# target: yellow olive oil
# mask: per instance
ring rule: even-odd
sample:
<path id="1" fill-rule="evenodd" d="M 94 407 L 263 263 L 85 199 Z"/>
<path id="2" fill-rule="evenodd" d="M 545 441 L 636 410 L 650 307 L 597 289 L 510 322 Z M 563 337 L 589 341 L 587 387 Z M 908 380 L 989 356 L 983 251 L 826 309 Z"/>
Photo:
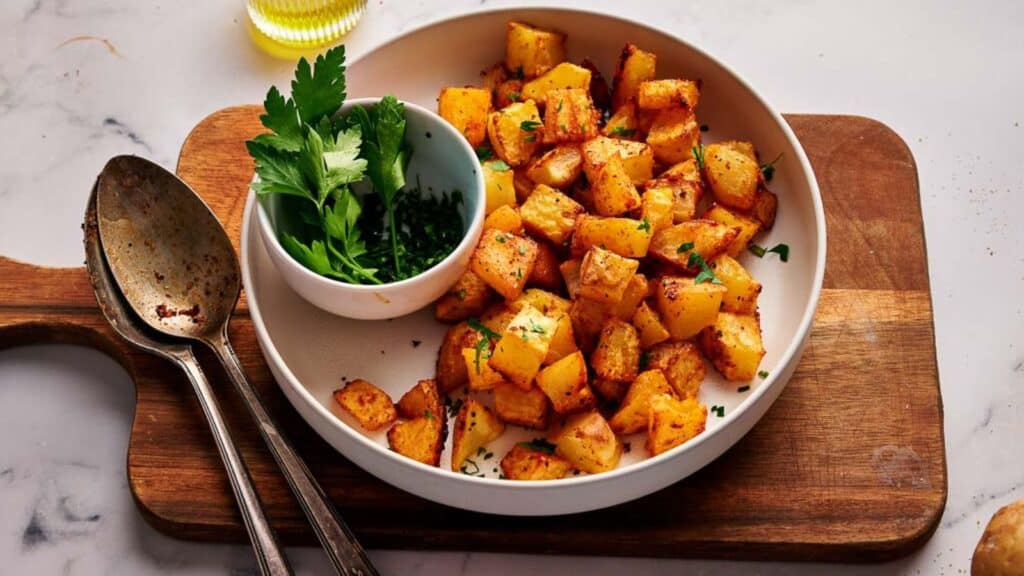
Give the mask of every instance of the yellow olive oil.
<path id="1" fill-rule="evenodd" d="M 367 0 L 247 0 L 247 10 L 252 26 L 254 36 L 258 44 L 273 51 L 274 46 L 269 46 L 267 40 L 281 47 L 300 50 L 317 48 L 332 44 L 354 27 L 366 9 Z"/>

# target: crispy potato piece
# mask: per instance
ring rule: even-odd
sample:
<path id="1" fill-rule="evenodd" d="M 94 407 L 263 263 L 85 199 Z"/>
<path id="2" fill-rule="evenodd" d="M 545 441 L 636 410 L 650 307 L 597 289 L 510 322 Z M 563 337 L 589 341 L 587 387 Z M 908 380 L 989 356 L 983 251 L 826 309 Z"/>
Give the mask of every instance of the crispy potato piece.
<path id="1" fill-rule="evenodd" d="M 535 266 L 538 253 L 537 243 L 532 239 L 492 229 L 485 229 L 471 259 L 470 269 L 506 299 L 513 299 L 521 293 Z"/>
<path id="2" fill-rule="evenodd" d="M 428 413 L 438 418 L 445 418 L 445 411 L 436 382 L 432 379 L 420 379 L 416 385 L 404 394 L 396 405 L 397 414 L 403 418 L 412 419 L 427 416 Z"/>
<path id="3" fill-rule="evenodd" d="M 656 70 L 656 54 L 646 52 L 631 44 L 627 44 L 621 52 L 614 76 L 613 107 L 617 109 L 628 101 L 636 99 L 640 84 L 654 79 Z"/>
<path id="4" fill-rule="evenodd" d="M 562 62 L 538 77 L 528 82 L 523 85 L 522 94 L 523 99 L 533 99 L 538 102 L 544 102 L 547 95 L 550 91 L 558 89 L 580 89 L 588 92 L 588 100 L 592 72 L 586 68 L 567 62 Z"/>
<path id="5" fill-rule="evenodd" d="M 622 435 L 631 434 L 647 429 L 650 411 L 650 400 L 654 395 L 663 394 L 674 395 L 673 389 L 660 370 L 652 369 L 640 373 L 630 386 L 623 399 L 619 408 L 608 421 L 613 431 Z"/>
<path id="6" fill-rule="evenodd" d="M 487 133 L 491 145 L 498 157 L 512 167 L 516 167 L 527 164 L 542 141 L 543 127 L 536 103 L 532 99 L 514 103 L 489 114 Z"/>
<path id="7" fill-rule="evenodd" d="M 514 22 L 508 22 L 506 42 L 506 67 L 520 77 L 534 78 L 546 72 L 566 60 L 565 35 L 557 32 L 539 29 L 524 23 Z"/>
<path id="8" fill-rule="evenodd" d="M 671 164 L 683 162 L 693 157 L 693 151 L 700 141 L 700 132 L 696 117 L 690 110 L 683 108 L 669 108 L 660 111 L 654 119 L 647 136 L 646 141 L 652 148 L 656 161 L 665 164 Z"/>
<path id="9" fill-rule="evenodd" d="M 560 189 L 566 189 L 574 183 L 582 172 L 582 155 L 577 144 L 561 144 L 548 151 L 530 163 L 526 171 L 526 176 L 537 184 L 541 184 Z"/>
<path id="10" fill-rule="evenodd" d="M 499 85 L 496 92 L 494 102 L 494 108 L 501 109 L 515 103 L 523 101 L 521 93 L 524 84 L 522 80 L 513 78 L 506 80 Z"/>
<path id="11" fill-rule="evenodd" d="M 481 72 L 481 83 L 483 88 L 491 92 L 493 102 L 502 83 L 508 79 L 508 75 L 503 63 L 500 62 Z"/>
<path id="12" fill-rule="evenodd" d="M 543 184 L 538 184 L 531 195 L 527 199 L 520 209 L 520 214 L 523 220 L 524 226 L 531 235 L 543 238 L 557 245 L 563 244 L 570 236 L 575 225 L 576 218 L 585 211 L 582 205 L 555 189 Z"/>
<path id="13" fill-rule="evenodd" d="M 542 369 L 537 376 L 537 385 L 549 399 L 555 412 L 559 414 L 565 414 L 592 409 L 597 402 L 588 384 L 588 374 L 586 361 L 582 352 L 577 351 Z"/>
<path id="14" fill-rule="evenodd" d="M 457 130 L 464 135 L 471 145 L 475 147 L 483 143 L 486 137 L 486 131 L 487 117 L 491 110 L 492 93 L 489 89 L 469 87 L 462 88 L 447 87 L 442 90 L 438 99 L 438 114 L 446 120 Z"/>
<path id="15" fill-rule="evenodd" d="M 580 62 L 580 66 L 587 69 L 591 72 L 591 78 L 589 86 L 589 92 L 594 103 L 601 113 L 610 112 L 611 106 L 611 91 L 601 72 L 595 63 L 587 58 L 583 58 Z"/>
<path id="16" fill-rule="evenodd" d="M 600 217 L 583 215 L 577 218 L 575 231 L 572 239 L 571 250 L 574 255 L 582 255 L 592 248 L 600 247 L 625 257 L 642 258 L 647 255 L 653 234 L 650 223 L 645 224 L 643 220 L 614 217 Z"/>
<path id="17" fill-rule="evenodd" d="M 646 278 L 643 274 L 635 274 L 629 281 L 621 299 L 609 308 L 611 315 L 627 322 L 631 321 L 640 303 L 648 296 L 649 290 L 648 282 Z"/>
<path id="18" fill-rule="evenodd" d="M 552 364 L 573 353 L 578 349 L 575 339 L 571 318 L 567 312 L 556 316 L 557 327 L 551 341 L 548 352 L 543 362 L 545 366 Z"/>
<path id="19" fill-rule="evenodd" d="M 696 397 L 706 374 L 705 364 L 696 346 L 691 342 L 663 342 L 650 349 L 647 356 L 648 360 L 647 368 L 660 370 L 674 389 L 677 396 L 681 398 Z"/>
<path id="20" fill-rule="evenodd" d="M 754 205 L 751 210 L 751 214 L 753 218 L 761 223 L 762 230 L 768 231 L 773 227 L 777 210 L 777 196 L 761 185 L 758 189 L 755 200 Z"/>
<path id="21" fill-rule="evenodd" d="M 387 393 L 370 383 L 361 379 L 356 379 L 349 382 L 342 388 L 334 392 L 333 396 L 338 405 L 354 417 L 361 426 L 369 431 L 377 430 L 393 422 L 397 419 L 396 409 Z"/>
<path id="22" fill-rule="evenodd" d="M 633 101 L 628 101 L 617 108 L 608 120 L 602 130 L 603 135 L 609 137 L 636 140 L 643 140 L 642 135 L 639 129 L 639 123 L 636 105 Z"/>
<path id="23" fill-rule="evenodd" d="M 728 255 L 722 254 L 708 264 L 715 272 L 716 276 L 726 288 L 726 292 L 723 298 L 722 309 L 726 311 L 741 314 L 754 314 L 757 309 L 757 299 L 762 287 L 738 261 Z"/>
<path id="24" fill-rule="evenodd" d="M 656 293 L 657 305 L 663 321 L 673 338 L 682 340 L 695 336 L 705 327 L 713 324 L 718 313 L 726 290 L 724 286 L 706 282 L 696 284 L 692 278 L 672 277 L 662 277 L 657 284 Z"/>
<path id="25" fill-rule="evenodd" d="M 638 87 L 637 94 L 637 104 L 640 109 L 651 110 L 661 110 L 673 108 L 684 108 L 692 111 L 697 107 L 699 99 L 699 89 L 696 82 L 682 79 L 661 79 L 642 82 Z"/>
<path id="26" fill-rule="evenodd" d="M 517 444 L 502 458 L 500 466 L 504 477 L 511 480 L 552 480 L 564 478 L 572 469 L 572 465 L 565 459 L 560 456 L 532 449 L 523 444 Z"/>
<path id="27" fill-rule="evenodd" d="M 575 298 L 578 292 L 580 272 L 582 262 L 582 258 L 574 258 L 565 261 L 560 264 L 559 269 L 566 287 L 567 292 L 571 298 Z"/>
<path id="28" fill-rule="evenodd" d="M 505 429 L 505 424 L 489 410 L 473 398 L 467 398 L 455 418 L 453 438 L 451 466 L 453 471 L 460 471 L 466 459 L 478 449 L 493 441 L 502 435 Z"/>
<path id="29" fill-rule="evenodd" d="M 1021 529 L 1024 524 L 1024 500 L 1018 500 L 999 509 L 988 522 L 982 535 L 974 550 L 970 570 L 970 576 L 1020 576 L 1020 568 L 1024 563 L 1024 533 Z M 966 570 L 957 570 L 966 574 Z"/>
<path id="30" fill-rule="evenodd" d="M 666 195 L 671 195 L 672 201 L 670 212 L 671 220 L 668 225 L 657 229 L 656 231 L 664 230 L 672 225 L 695 219 L 696 215 L 697 205 L 703 193 L 703 184 L 699 182 L 691 182 L 677 177 L 669 178 L 660 177 L 657 179 L 648 181 L 645 186 L 646 194 L 654 193 L 659 196 Z"/>
<path id="31" fill-rule="evenodd" d="M 748 157 L 752 160 L 757 161 L 758 159 L 753 143 L 748 141 L 737 141 L 734 140 L 730 141 L 726 141 L 718 143 L 721 146 L 740 153 Z"/>
<path id="32" fill-rule="evenodd" d="M 595 108 L 587 89 L 577 88 L 560 88 L 549 90 L 546 95 L 544 118 L 544 143 L 549 144 L 554 144 L 566 142 L 580 142 L 598 134 L 598 122 L 601 114 Z"/>
<path id="33" fill-rule="evenodd" d="M 652 237 L 649 249 L 650 254 L 663 261 L 677 266 L 696 274 L 701 268 L 689 266 L 691 253 L 696 252 L 707 262 L 725 252 L 738 234 L 738 228 L 727 226 L 711 220 L 699 219 L 680 223 L 660 231 Z"/>
<path id="34" fill-rule="evenodd" d="M 468 376 L 462 354 L 463 347 L 473 348 L 481 337 L 479 333 L 468 326 L 467 322 L 461 322 L 448 329 L 440 347 L 436 367 L 436 381 L 443 391 L 448 392 L 452 391 L 467 383 Z"/>
<path id="35" fill-rule="evenodd" d="M 548 352 L 551 341 L 558 323 L 530 305 L 524 305 L 508 325 L 497 344 L 494 352 L 488 361 L 490 366 L 503 374 L 507 379 L 525 390 L 529 389 Z"/>
<path id="36" fill-rule="evenodd" d="M 675 192 L 671 187 L 661 186 L 656 186 L 646 190 L 641 197 L 641 220 L 648 222 L 652 234 L 668 227 L 674 223 Z"/>
<path id="37" fill-rule="evenodd" d="M 617 216 L 633 210 L 639 207 L 641 203 L 641 198 L 624 167 L 621 160 L 616 156 L 611 156 L 601 169 L 596 180 L 592 184 L 593 197 L 595 208 L 598 214 L 604 216 Z"/>
<path id="38" fill-rule="evenodd" d="M 639 267 L 639 261 L 620 256 L 610 251 L 595 246 L 585 254 L 582 261 L 580 271 L 580 282 L 577 292 L 579 296 L 609 305 L 613 305 L 621 301 L 627 287 Z"/>
<path id="39" fill-rule="evenodd" d="M 495 409 L 498 415 L 503 421 L 529 428 L 538 429 L 543 429 L 547 428 L 548 402 L 547 396 L 535 385 L 525 390 L 517 385 L 502 381 L 496 385 L 493 392 Z"/>
<path id="40" fill-rule="evenodd" d="M 488 360 L 493 353 L 490 346 L 479 351 L 475 348 L 463 348 L 462 353 L 468 376 L 468 389 L 475 392 L 493 389 L 496 384 L 504 380 L 503 375 L 490 367 Z"/>
<path id="41" fill-rule="evenodd" d="M 439 416 L 430 415 L 416 418 L 395 424 L 387 433 L 388 444 L 391 450 L 417 461 L 433 466 L 439 465 L 444 442 L 444 428 Z"/>
<path id="42" fill-rule="evenodd" d="M 663 393 L 652 397 L 649 402 L 650 408 L 648 431 L 646 446 L 651 455 L 655 456 L 686 442 L 704 431 L 707 417 L 707 408 L 694 398 L 679 400 Z"/>
<path id="43" fill-rule="evenodd" d="M 527 286 L 543 288 L 549 290 L 557 290 L 561 287 L 562 279 L 559 269 L 559 262 L 558 257 L 553 247 L 549 244 L 545 242 L 537 242 L 538 253 L 534 268 L 527 282 Z"/>
<path id="44" fill-rule="evenodd" d="M 481 324 L 498 334 L 503 333 L 519 311 L 509 307 L 504 303 L 497 303 L 486 310 L 480 319 Z M 479 339 L 473 339 L 468 347 L 475 346 Z"/>
<path id="45" fill-rule="evenodd" d="M 589 299 L 580 297 L 574 300 L 569 314 L 572 322 L 573 329 L 579 348 L 585 352 L 591 351 L 595 346 L 605 320 L 609 316 L 604 305 Z"/>
<path id="46" fill-rule="evenodd" d="M 758 315 L 740 315 L 721 311 L 713 324 L 702 331 L 699 340 L 701 349 L 720 373 L 729 381 L 750 381 L 755 377 L 762 358 L 765 354 Z"/>
<path id="47" fill-rule="evenodd" d="M 536 309 L 546 316 L 554 318 L 563 314 L 568 313 L 571 307 L 571 302 L 564 298 L 546 290 L 534 288 L 529 288 L 523 292 L 520 296 L 508 304 L 509 309 L 517 313 L 528 305 Z"/>
<path id="48" fill-rule="evenodd" d="M 583 169 L 589 182 L 593 183 L 597 181 L 603 168 L 610 158 L 617 156 L 622 161 L 622 166 L 634 185 L 639 185 L 653 177 L 654 158 L 653 151 L 649 145 L 643 142 L 636 142 L 628 140 L 599 136 L 584 142 L 580 147 L 583 160 Z"/>
<path id="49" fill-rule="evenodd" d="M 646 350 L 657 344 L 669 339 L 670 334 L 662 322 L 660 317 L 657 312 L 650 308 L 646 302 L 641 302 L 632 319 L 632 323 L 637 330 L 640 341 L 641 349 Z"/>
<path id="50" fill-rule="evenodd" d="M 751 240 L 760 229 L 761 224 L 756 220 L 728 209 L 715 203 L 705 213 L 703 218 L 716 221 L 724 225 L 733 227 L 738 229 L 738 233 L 725 252 L 735 258 L 745 251 Z"/>
<path id="51" fill-rule="evenodd" d="M 611 318 L 605 321 L 600 334 L 598 343 L 590 358 L 592 368 L 596 377 L 607 380 L 624 381 L 632 381 L 637 377 L 640 354 L 640 346 L 638 334 L 633 326 L 616 318 Z"/>
<path id="52" fill-rule="evenodd" d="M 484 224 L 484 229 L 491 228 L 504 232 L 520 235 L 524 233 L 522 220 L 517 208 L 509 205 L 504 205 L 497 208 L 486 217 Z"/>
<path id="53" fill-rule="evenodd" d="M 532 193 L 536 185 L 526 174 L 524 169 L 520 169 L 515 171 L 513 182 L 517 200 L 521 205 Z"/>
<path id="54" fill-rule="evenodd" d="M 485 213 L 489 215 L 502 206 L 516 207 L 516 198 L 513 180 L 514 174 L 512 170 L 497 161 L 488 161 L 481 164 L 483 171 L 486 198 L 485 207 Z"/>
<path id="55" fill-rule="evenodd" d="M 450 323 L 456 323 L 471 317 L 480 315 L 485 309 L 493 293 L 484 281 L 468 269 L 445 294 L 435 302 L 435 319 L 441 322 Z"/>
<path id="56" fill-rule="evenodd" d="M 689 181 L 700 181 L 702 177 L 699 166 L 695 159 L 689 159 L 673 165 L 660 174 L 658 178 L 667 179 L 681 179 Z"/>
<path id="57" fill-rule="evenodd" d="M 757 161 L 743 153 L 719 144 L 711 144 L 706 147 L 704 153 L 704 170 L 710 187 L 716 201 L 728 207 L 749 211 L 755 204 L 760 176 L 760 168 Z"/>
<path id="58" fill-rule="evenodd" d="M 593 391 L 604 401 L 618 403 L 623 399 L 630 385 L 630 382 L 619 382 L 610 380 L 594 379 L 590 384 Z"/>
<path id="59" fill-rule="evenodd" d="M 622 454 L 622 445 L 602 415 L 595 411 L 571 415 L 554 439 L 556 453 L 570 462 L 575 468 L 588 473 L 597 473 L 615 469 Z"/>

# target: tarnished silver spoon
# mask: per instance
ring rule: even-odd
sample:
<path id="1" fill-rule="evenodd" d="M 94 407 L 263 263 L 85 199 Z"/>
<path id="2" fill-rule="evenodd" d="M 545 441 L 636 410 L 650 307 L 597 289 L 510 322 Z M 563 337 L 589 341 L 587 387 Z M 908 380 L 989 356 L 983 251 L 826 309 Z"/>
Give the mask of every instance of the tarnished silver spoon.
<path id="1" fill-rule="evenodd" d="M 84 239 L 87 270 L 101 311 L 115 331 L 129 343 L 143 350 L 170 361 L 182 369 L 192 384 L 210 427 L 257 558 L 262 575 L 289 576 L 292 572 L 265 515 L 251 477 L 229 432 L 213 391 L 193 353 L 191 345 L 185 342 L 161 338 L 146 327 L 129 308 L 109 270 L 100 242 L 96 215 L 95 186 L 89 198 L 84 224 Z"/>
<path id="2" fill-rule="evenodd" d="M 101 244 L 111 271 L 131 308 L 150 328 L 169 336 L 202 342 L 217 355 L 250 412 L 260 432 L 338 573 L 356 576 L 378 575 L 369 559 L 292 446 L 283 435 L 247 379 L 228 338 L 228 323 L 240 291 L 238 262 L 230 240 L 213 213 L 192 189 L 174 174 L 149 161 L 133 156 L 118 156 L 109 161 L 98 178 L 96 204 Z"/>

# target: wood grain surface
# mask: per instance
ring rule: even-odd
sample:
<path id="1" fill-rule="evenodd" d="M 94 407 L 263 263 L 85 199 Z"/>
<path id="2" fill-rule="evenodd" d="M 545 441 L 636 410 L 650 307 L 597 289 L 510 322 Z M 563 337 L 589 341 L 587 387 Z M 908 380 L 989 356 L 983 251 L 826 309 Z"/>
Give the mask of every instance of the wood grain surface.
<path id="1" fill-rule="evenodd" d="M 933 326 L 916 169 L 905 143 L 883 124 L 861 117 L 789 115 L 787 119 L 809 153 L 825 202 L 829 241 L 825 288 L 805 356 L 785 391 L 760 423 L 730 451 L 694 476 L 645 498 L 602 511 L 551 518 L 505 518 L 460 511 L 432 503 L 390 487 L 349 463 L 306 426 L 280 393 L 260 355 L 244 298 L 232 323 L 232 340 L 253 382 L 356 533 L 368 548 L 454 549 L 600 555 L 856 561 L 880 561 L 909 553 L 929 538 L 941 517 L 947 494 L 942 408 L 936 365 Z M 125 347 L 98 312 L 84 269 L 41 268 L 0 258 L 0 347 L 43 342 L 77 343 L 102 349 L 122 363 L 136 383 L 137 402 L 128 455 L 128 476 L 133 494 L 145 518 L 160 531 L 185 539 L 243 542 L 246 538 L 214 445 L 186 380 L 168 364 Z M 252 170 L 242 142 L 260 130 L 257 106 L 219 110 L 195 127 L 183 147 L 177 171 L 210 203 L 237 244 L 246 189 Z M 257 433 L 215 362 L 203 358 L 275 528 L 287 543 L 315 544 L 313 536 Z"/>

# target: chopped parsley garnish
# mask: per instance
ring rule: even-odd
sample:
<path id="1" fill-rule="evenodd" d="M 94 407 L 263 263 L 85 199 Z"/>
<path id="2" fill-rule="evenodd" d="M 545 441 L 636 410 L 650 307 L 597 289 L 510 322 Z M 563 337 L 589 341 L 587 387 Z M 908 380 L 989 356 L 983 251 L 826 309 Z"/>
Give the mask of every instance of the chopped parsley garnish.
<path id="1" fill-rule="evenodd" d="M 780 243 L 769 249 L 767 249 L 755 244 L 750 244 L 747 249 L 756 256 L 760 258 L 765 256 L 768 253 L 774 253 L 778 254 L 782 262 L 788 262 L 788 260 L 790 249 L 788 244 Z"/>
<path id="2" fill-rule="evenodd" d="M 498 159 L 488 164 L 491 170 L 498 172 L 503 172 L 507 171 L 511 169 L 509 165 L 502 160 Z"/>
<path id="3" fill-rule="evenodd" d="M 531 132 L 535 131 L 537 127 L 541 126 L 541 122 L 530 120 L 525 120 L 520 123 L 520 128 L 522 131 Z"/>
<path id="4" fill-rule="evenodd" d="M 515 79 L 522 80 L 525 78 L 524 70 L 522 65 L 518 65 L 513 72 L 513 76 Z"/>
<path id="5" fill-rule="evenodd" d="M 547 333 L 546 329 L 538 324 L 532 319 L 529 320 L 530 326 L 529 328 L 531 332 L 543 335 Z"/>
<path id="6" fill-rule="evenodd" d="M 741 393 L 746 392 L 750 390 L 750 386 L 749 385 L 740 386 L 737 390 L 738 393 Z"/>
<path id="7" fill-rule="evenodd" d="M 559 101 L 556 107 L 556 112 L 561 112 L 563 106 L 564 100 L 559 100 Z"/>
<path id="8" fill-rule="evenodd" d="M 525 255 L 527 251 L 527 248 L 525 244 L 519 244 L 517 248 L 519 255 Z"/>
<path id="9" fill-rule="evenodd" d="M 521 268 L 518 268 L 516 271 L 516 277 L 518 280 L 522 280 L 523 276 L 523 273 Z"/>
<path id="10" fill-rule="evenodd" d="M 693 250 L 696 245 L 692 242 L 685 242 L 680 245 L 677 249 L 677 253 L 684 253 Z"/>
<path id="11" fill-rule="evenodd" d="M 424 413 L 424 417 L 425 417 L 430 420 L 434 420 L 435 418 L 434 414 L 429 410 L 425 410 Z"/>
<path id="12" fill-rule="evenodd" d="M 647 218 L 643 218 L 640 224 L 637 228 L 637 230 L 642 231 L 651 232 L 651 224 Z"/>
<path id="13" fill-rule="evenodd" d="M 480 161 L 484 161 L 487 160 L 493 156 L 493 153 L 491 149 L 484 146 L 478 146 L 475 150 L 477 156 Z"/>
<path id="14" fill-rule="evenodd" d="M 725 406 L 715 405 L 711 407 L 711 412 L 713 413 L 718 417 L 724 417 L 725 413 Z"/>
<path id="15" fill-rule="evenodd" d="M 501 336 L 483 324 L 477 318 L 469 318 L 466 323 L 470 328 L 476 331 L 483 336 L 474 347 L 475 349 L 475 368 L 477 373 L 481 374 L 480 361 L 482 354 L 486 349 L 489 353 L 490 342 L 500 340 Z"/>
<path id="16" fill-rule="evenodd" d="M 650 358 L 649 354 L 646 352 L 642 352 L 639 358 L 639 371 L 643 371 L 647 370 L 649 364 Z"/>
<path id="17" fill-rule="evenodd" d="M 536 135 L 531 133 L 524 137 L 524 142 L 532 143 L 536 141 Z"/>
<path id="18" fill-rule="evenodd" d="M 411 341 L 413 348 L 418 348 L 422 343 L 422 341 L 420 340 L 415 340 L 415 339 Z"/>
<path id="19" fill-rule="evenodd" d="M 499 243 L 501 244 L 505 244 L 507 240 L 506 236 L 502 234 L 499 234 L 495 236 L 495 240 Z"/>
<path id="20" fill-rule="evenodd" d="M 456 299 L 460 301 L 464 301 L 467 295 L 467 290 L 465 289 L 459 289 L 455 294 Z"/>
<path id="21" fill-rule="evenodd" d="M 703 171 L 705 166 L 705 160 L 704 156 L 705 150 L 705 146 L 702 144 L 692 147 L 692 152 L 695 159 L 700 170 Z"/>
<path id="22" fill-rule="evenodd" d="M 775 164 L 782 158 L 783 154 L 781 152 L 777 157 L 770 162 L 759 167 L 763 175 L 766 182 L 770 182 L 774 176 L 775 170 Z"/>
<path id="23" fill-rule="evenodd" d="M 691 268 L 699 267 L 701 271 L 694 280 L 695 284 L 699 284 L 706 281 L 710 281 L 713 284 L 722 284 L 721 280 L 717 278 L 712 269 L 708 265 L 700 254 L 696 252 L 692 252 L 688 259 L 687 266 Z"/>
<path id="24" fill-rule="evenodd" d="M 631 128 L 627 128 L 623 126 L 616 126 L 611 132 L 611 136 L 632 137 L 636 132 L 636 130 Z"/>
<path id="25" fill-rule="evenodd" d="M 555 445 L 549 442 L 544 438 L 535 438 L 529 442 L 521 442 L 516 445 L 533 451 L 546 453 L 549 454 L 553 454 L 555 449 Z"/>
<path id="26" fill-rule="evenodd" d="M 516 102 L 520 100 L 521 96 L 521 92 L 511 91 L 513 92 L 508 92 L 507 95 L 508 99 L 512 102 Z"/>
<path id="27" fill-rule="evenodd" d="M 476 476 L 483 476 L 479 466 L 474 460 L 467 458 L 464 462 L 460 468 L 460 472 L 467 475 Z"/>
<path id="28" fill-rule="evenodd" d="M 764 370 L 760 370 L 757 374 L 759 378 L 764 379 L 768 377 L 769 376 L 769 372 Z"/>

